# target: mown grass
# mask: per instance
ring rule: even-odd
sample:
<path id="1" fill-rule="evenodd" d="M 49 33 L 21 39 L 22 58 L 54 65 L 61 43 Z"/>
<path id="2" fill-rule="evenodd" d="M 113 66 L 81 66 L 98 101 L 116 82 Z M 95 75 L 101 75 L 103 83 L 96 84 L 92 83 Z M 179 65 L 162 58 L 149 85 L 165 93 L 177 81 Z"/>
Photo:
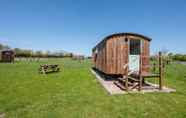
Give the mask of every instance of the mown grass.
<path id="1" fill-rule="evenodd" d="M 7 117 L 14 118 L 83 118 L 150 118 L 181 118 L 186 117 L 186 76 L 186 66 L 174 64 L 167 66 L 166 70 L 165 79 L 164 81 L 165 85 L 176 89 L 178 92 L 169 94 L 163 93 L 133 94 L 123 95 L 116 95 L 112 96 L 108 94 L 96 80 L 89 70 L 91 66 L 91 62 L 87 60 L 81 63 L 70 59 L 52 59 L 38 62 L 28 62 L 24 61 L 11 64 L 0 63 L 0 112 L 5 113 Z M 43 75 L 38 74 L 38 68 L 40 64 L 46 64 L 44 63 L 55 64 L 59 64 L 62 70 L 60 72 Z"/>

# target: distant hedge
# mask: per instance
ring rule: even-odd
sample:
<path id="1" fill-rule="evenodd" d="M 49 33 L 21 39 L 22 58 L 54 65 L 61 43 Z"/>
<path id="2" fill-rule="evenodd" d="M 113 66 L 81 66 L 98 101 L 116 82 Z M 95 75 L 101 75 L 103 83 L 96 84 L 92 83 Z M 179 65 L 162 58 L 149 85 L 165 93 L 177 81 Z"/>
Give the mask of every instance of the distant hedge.
<path id="1" fill-rule="evenodd" d="M 172 55 L 172 59 L 178 61 L 186 61 L 186 55 L 180 54 L 174 54 L 176 55 Z"/>
<path id="2" fill-rule="evenodd" d="M 68 57 L 72 57 L 73 55 L 72 53 L 64 51 L 51 52 L 49 51 L 34 51 L 30 49 L 25 49 L 17 48 L 15 48 L 11 50 L 14 50 L 15 54 L 15 57 L 48 57 L 46 58 L 51 57 L 59 58 Z M 4 45 L 0 43 L 0 50 L 1 50 L 11 49 L 12 48 L 7 45 Z"/>

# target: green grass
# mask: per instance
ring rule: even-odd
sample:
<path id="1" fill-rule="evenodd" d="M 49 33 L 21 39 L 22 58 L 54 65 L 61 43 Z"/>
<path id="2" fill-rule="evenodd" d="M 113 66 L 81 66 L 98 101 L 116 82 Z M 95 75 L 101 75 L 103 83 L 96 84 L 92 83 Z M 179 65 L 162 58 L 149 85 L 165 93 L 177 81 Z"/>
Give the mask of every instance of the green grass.
<path id="1" fill-rule="evenodd" d="M 178 92 L 169 94 L 165 93 L 155 93 L 139 94 L 117 95 L 112 96 L 108 94 L 96 80 L 89 70 L 91 66 L 91 62 L 87 60 L 81 63 L 77 61 L 73 61 L 69 59 L 50 59 L 50 60 L 38 62 L 17 62 L 13 64 L 8 64 L 0 63 L 0 112 L 5 113 L 7 117 L 14 118 L 83 118 L 135 118 L 133 117 L 142 118 L 182 118 L 186 117 L 186 76 L 186 66 L 173 64 L 167 67 L 166 72 L 166 76 L 164 81 L 165 85 L 176 89 Z M 60 64 L 61 72 L 44 75 L 38 74 L 38 69 L 40 64 L 46 64 L 44 63 L 55 64 Z"/>

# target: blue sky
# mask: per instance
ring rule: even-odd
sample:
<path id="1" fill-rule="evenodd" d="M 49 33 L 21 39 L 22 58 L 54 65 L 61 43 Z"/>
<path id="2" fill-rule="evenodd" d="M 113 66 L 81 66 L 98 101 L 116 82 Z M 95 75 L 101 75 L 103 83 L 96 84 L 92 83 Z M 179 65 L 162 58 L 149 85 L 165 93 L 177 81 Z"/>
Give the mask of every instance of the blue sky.
<path id="1" fill-rule="evenodd" d="M 106 36 L 113 33 L 124 32 L 134 32 L 146 35 L 152 38 L 151 47 L 151 52 L 153 53 L 163 49 L 166 49 L 172 52 L 179 53 L 186 53 L 186 1 L 184 0 L 0 0 L 0 43 L 7 44 L 14 48 L 17 47 L 38 50 L 49 50 L 54 51 L 59 50 L 63 50 L 76 53 L 90 55 L 93 47 Z"/>

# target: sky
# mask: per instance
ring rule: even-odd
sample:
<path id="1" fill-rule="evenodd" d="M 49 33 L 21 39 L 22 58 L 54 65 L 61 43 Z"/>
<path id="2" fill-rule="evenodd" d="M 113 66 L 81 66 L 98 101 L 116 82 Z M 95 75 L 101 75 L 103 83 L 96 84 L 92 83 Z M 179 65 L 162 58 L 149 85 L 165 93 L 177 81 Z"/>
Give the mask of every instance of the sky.
<path id="1" fill-rule="evenodd" d="M 0 43 L 6 44 L 14 48 L 18 47 L 18 48 L 38 50 L 47 50 L 54 51 L 63 50 L 79 54 L 91 55 L 91 49 L 105 37 L 113 33 L 126 32 L 132 32 L 142 34 L 151 38 L 152 38 L 151 47 L 151 54 L 163 50 L 167 50 L 174 53 L 186 53 L 186 0 L 0 0 Z"/>

